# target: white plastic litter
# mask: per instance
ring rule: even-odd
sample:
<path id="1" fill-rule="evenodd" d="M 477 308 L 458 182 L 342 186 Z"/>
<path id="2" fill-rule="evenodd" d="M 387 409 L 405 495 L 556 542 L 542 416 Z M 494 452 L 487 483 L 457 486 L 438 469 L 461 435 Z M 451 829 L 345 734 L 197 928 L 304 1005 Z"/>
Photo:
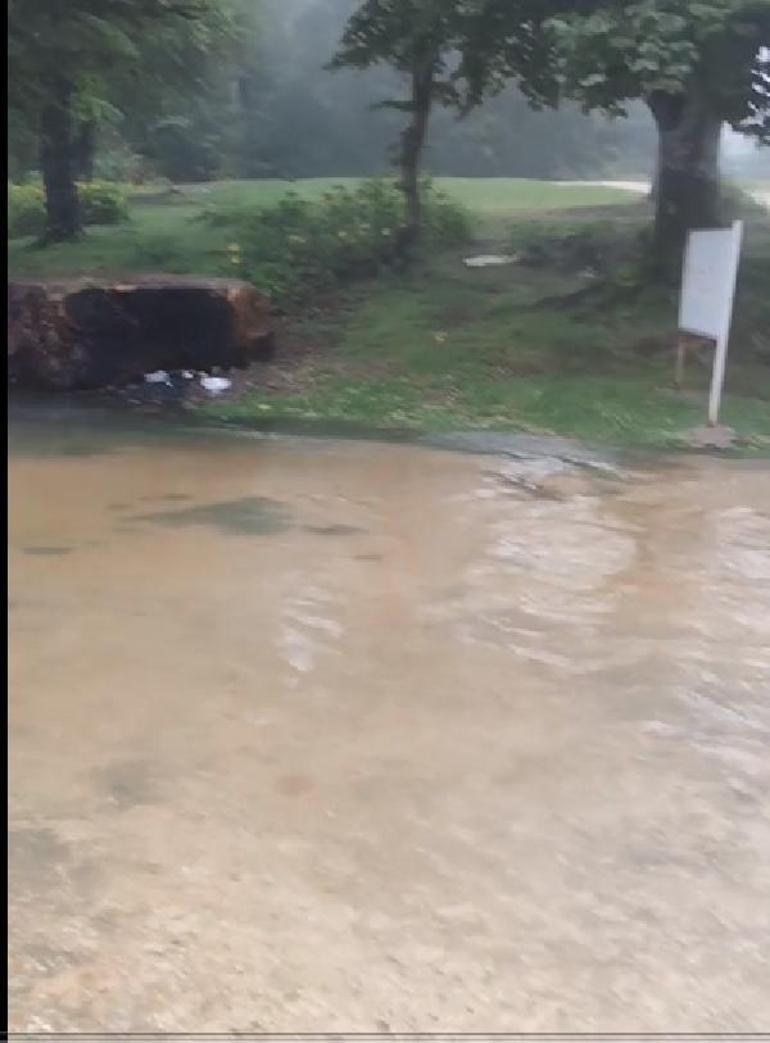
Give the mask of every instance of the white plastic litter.
<path id="1" fill-rule="evenodd" d="M 159 370 L 154 372 L 145 374 L 144 379 L 146 383 L 155 384 L 170 384 L 171 382 L 168 372 L 164 370 Z"/>
<path id="2" fill-rule="evenodd" d="M 187 370 L 183 370 L 181 374 L 184 380 L 189 380 L 193 379 L 195 375 L 193 371 Z"/>
<path id="3" fill-rule="evenodd" d="M 504 265 L 516 263 L 519 257 L 512 255 L 480 255 L 464 259 L 464 263 L 467 267 L 476 268 Z"/>
<path id="4" fill-rule="evenodd" d="M 200 381 L 200 386 L 210 393 L 217 394 L 230 388 L 233 382 L 227 378 L 207 376 L 201 376 Z"/>

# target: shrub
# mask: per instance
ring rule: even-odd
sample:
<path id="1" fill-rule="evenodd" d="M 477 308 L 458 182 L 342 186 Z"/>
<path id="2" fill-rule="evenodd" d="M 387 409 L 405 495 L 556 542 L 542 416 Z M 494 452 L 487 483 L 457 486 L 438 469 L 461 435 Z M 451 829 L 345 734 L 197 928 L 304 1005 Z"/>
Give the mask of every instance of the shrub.
<path id="1" fill-rule="evenodd" d="M 228 249 L 228 269 L 271 293 L 279 303 L 294 303 L 361 277 L 372 275 L 394 258 L 394 244 L 403 214 L 403 197 L 394 181 L 373 179 L 353 188 L 338 186 L 324 194 L 320 202 L 310 202 L 291 192 L 276 204 L 254 212 L 213 207 L 204 214 L 204 219 L 213 225 L 231 227 L 237 240 Z M 469 219 L 461 208 L 426 183 L 424 187 L 426 240 L 432 245 L 450 245 L 466 241 L 470 235 Z"/>
<path id="2" fill-rule="evenodd" d="M 182 117 L 173 117 L 161 120 L 150 129 L 146 146 L 146 155 L 158 174 L 174 182 L 203 182 L 213 179 L 219 171 L 222 150 L 219 135 L 213 128 Z"/>
<path id="3" fill-rule="evenodd" d="M 22 236 L 42 234 L 45 226 L 45 213 L 44 194 L 41 186 L 33 184 L 8 185 L 8 234 L 11 238 Z"/>
<path id="4" fill-rule="evenodd" d="M 118 182 L 134 184 L 139 183 L 145 178 L 147 163 L 138 153 L 134 153 L 124 144 L 120 143 L 98 152 L 94 162 L 94 171 L 96 179 L 103 181 Z"/>
<path id="5" fill-rule="evenodd" d="M 78 184 L 78 189 L 84 225 L 109 225 L 121 223 L 129 218 L 128 194 L 125 188 L 117 183 L 101 181 Z M 45 227 L 45 196 L 41 184 L 8 185 L 8 235 L 12 238 L 23 236 L 37 236 L 43 234 Z"/>
<path id="6" fill-rule="evenodd" d="M 511 244 L 523 263 L 535 267 L 541 267 L 569 273 L 588 269 L 603 275 L 617 273 L 619 266 L 628 261 L 635 251 L 636 235 L 622 228 L 618 229 L 612 222 L 578 220 L 573 223 L 563 222 L 556 227 L 546 221 L 540 224 L 529 222 L 513 226 Z"/>
<path id="7" fill-rule="evenodd" d="M 471 238 L 472 232 L 470 216 L 467 210 L 458 204 L 442 191 L 434 188 L 427 182 L 427 230 L 430 239 L 437 244 L 446 246 L 466 244 Z"/>
<path id="8" fill-rule="evenodd" d="M 111 225 L 125 222 L 129 219 L 128 192 L 125 187 L 115 182 L 103 181 L 94 181 L 78 185 L 78 189 L 83 215 L 83 221 L 85 225 Z"/>

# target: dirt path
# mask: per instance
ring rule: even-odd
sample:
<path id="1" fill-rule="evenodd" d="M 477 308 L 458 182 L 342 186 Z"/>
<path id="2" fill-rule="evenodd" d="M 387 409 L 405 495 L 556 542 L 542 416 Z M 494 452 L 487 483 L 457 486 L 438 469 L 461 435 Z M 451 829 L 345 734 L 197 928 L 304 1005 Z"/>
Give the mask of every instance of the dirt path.
<path id="1" fill-rule="evenodd" d="M 621 189 L 642 194 L 650 193 L 651 185 L 650 181 L 597 181 L 593 182 L 573 181 L 571 182 L 560 182 L 565 185 L 589 185 Z M 770 187 L 749 190 L 749 195 L 759 204 L 770 209 Z"/>

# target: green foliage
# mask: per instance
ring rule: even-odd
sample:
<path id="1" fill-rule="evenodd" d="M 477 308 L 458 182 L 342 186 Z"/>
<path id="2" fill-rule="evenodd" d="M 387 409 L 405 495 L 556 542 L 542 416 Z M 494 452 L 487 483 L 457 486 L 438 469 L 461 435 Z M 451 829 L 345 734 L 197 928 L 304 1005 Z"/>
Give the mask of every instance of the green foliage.
<path id="1" fill-rule="evenodd" d="M 128 189 L 114 182 L 94 181 L 77 186 L 84 225 L 116 225 L 129 219 L 128 199 Z M 8 235 L 12 238 L 24 236 L 37 236 L 42 234 L 45 228 L 46 219 L 44 190 L 40 184 L 8 185 Z"/>
<path id="2" fill-rule="evenodd" d="M 433 110 L 440 106 L 451 107 L 465 114 L 513 80 L 531 106 L 554 106 L 558 99 L 558 72 L 553 31 L 548 26 L 548 17 L 571 5 L 565 0 L 428 0 L 364 0 L 348 22 L 330 68 L 366 69 L 384 63 L 405 76 L 409 85 L 408 98 L 380 103 L 410 116 L 400 138 L 400 164 L 407 209 L 401 237 L 404 254 L 420 233 L 420 201 L 416 181 L 427 139 L 427 129 Z"/>
<path id="3" fill-rule="evenodd" d="M 591 0 L 583 11 L 550 21 L 560 59 L 564 92 L 580 101 L 587 111 L 597 109 L 613 114 L 623 114 L 629 101 L 644 100 L 655 120 L 659 136 L 655 228 L 649 243 L 648 276 L 668 280 L 678 275 L 687 232 L 695 227 L 712 227 L 720 223 L 718 145 L 723 123 L 762 139 L 770 129 L 770 66 L 766 49 L 770 41 L 770 0 L 632 0 L 619 6 L 614 0 Z"/>
<path id="4" fill-rule="evenodd" d="M 424 191 L 427 206 L 426 223 L 429 243 L 442 246 L 462 245 L 471 239 L 471 218 L 469 212 L 442 190 L 435 187 L 432 181 L 426 178 Z"/>
<path id="5" fill-rule="evenodd" d="M 316 421 L 390 431 L 457 432 L 465 430 L 524 431 L 540 434 L 559 434 L 613 446 L 680 447 L 683 432 L 702 423 L 705 392 L 690 398 L 676 395 L 643 373 L 620 377 L 556 371 L 546 373 L 499 377 L 493 381 L 478 372 L 475 376 L 463 375 L 455 387 L 448 381 L 393 376 L 368 379 L 352 373 L 320 380 L 306 391 L 274 396 L 257 390 L 231 402 L 207 402 L 198 407 L 202 415 L 246 426 L 260 426 L 270 420 Z M 766 453 L 770 442 L 770 406 L 760 399 L 730 393 L 723 402 L 723 419 L 745 440 L 746 449 Z"/>
<path id="6" fill-rule="evenodd" d="M 630 278 L 630 274 L 642 258 L 642 239 L 637 233 L 637 222 L 644 217 L 644 212 L 635 207 L 630 209 L 634 228 L 630 234 L 625 222 L 610 219 L 539 222 L 534 220 L 516 222 L 511 231 L 511 248 L 523 264 L 533 267 L 593 277 L 602 276 L 604 281 L 623 282 Z"/>
<path id="7" fill-rule="evenodd" d="M 23 236 L 42 234 L 45 226 L 45 199 L 43 190 L 41 186 L 32 184 L 9 185 L 7 202 L 8 212 L 8 235 L 12 238 Z"/>
<path id="8" fill-rule="evenodd" d="M 218 48 L 232 23 L 232 0 L 26 0 L 10 0 L 8 16 L 8 49 L 10 69 L 8 103 L 18 122 L 41 129 L 40 154 L 48 196 L 46 237 L 60 239 L 76 237 L 79 227 L 73 180 L 79 171 L 87 176 L 93 169 L 93 148 L 98 125 L 113 126 L 121 122 L 131 100 L 142 99 L 146 111 L 156 106 L 159 84 L 193 84 L 203 78 L 202 68 Z M 15 132 L 13 150 L 23 154 L 26 138 Z"/>
<path id="9" fill-rule="evenodd" d="M 130 68 L 138 73 L 144 50 L 161 36 L 168 43 L 171 38 L 188 39 L 190 33 L 205 33 L 209 21 L 223 6 L 217 0 L 108 0 L 10 0 L 8 15 L 9 64 L 14 72 L 9 81 L 9 108 L 34 113 L 46 102 L 52 76 L 78 84 L 78 103 L 108 101 L 108 85 L 122 69 Z M 168 65 L 168 76 L 175 71 L 174 55 L 170 53 Z"/>
<path id="10" fill-rule="evenodd" d="M 339 184 L 324 194 L 320 201 L 308 201 L 292 191 L 275 204 L 252 213 L 213 206 L 203 217 L 211 226 L 231 228 L 236 240 L 228 248 L 228 269 L 273 294 L 279 304 L 293 304 L 321 293 L 332 291 L 349 281 L 373 274 L 393 260 L 394 244 L 403 211 L 403 200 L 395 181 L 374 179 L 350 189 Z M 445 245 L 461 243 L 470 237 L 470 220 L 460 206 L 426 182 L 424 186 L 426 236 L 431 243 Z"/>
<path id="11" fill-rule="evenodd" d="M 177 117 L 158 121 L 149 131 L 143 153 L 151 162 L 157 174 L 174 182 L 188 181 L 193 182 L 210 180 L 215 176 L 222 162 L 218 151 L 216 137 L 201 136 L 201 128 L 188 118 Z"/>
<path id="12" fill-rule="evenodd" d="M 770 45 L 770 0 L 633 0 L 620 6 L 610 0 L 600 0 L 590 13 L 552 20 L 551 24 L 563 62 L 562 69 L 567 91 L 589 108 L 599 108 L 611 112 L 623 112 L 627 101 L 643 97 L 656 111 L 666 99 L 680 97 L 696 79 L 711 111 L 738 129 L 761 137 L 767 132 L 770 115 L 770 66 L 765 49 Z"/>
<path id="13" fill-rule="evenodd" d="M 154 172 L 175 181 L 205 181 L 227 170 L 241 127 L 234 89 L 243 70 L 245 47 L 256 50 L 258 5 L 248 0 L 206 0 L 192 18 L 165 20 L 141 42 L 141 76 L 135 68 L 121 67 L 109 82 L 110 96 L 123 115 L 120 131 L 131 151 L 141 155 Z"/>
<path id="14" fill-rule="evenodd" d="M 452 104 L 457 98 L 451 77 L 441 80 L 440 75 L 447 72 L 462 23 L 461 4 L 456 0 L 365 0 L 351 17 L 344 31 L 340 48 L 331 64 L 332 68 L 350 67 L 363 69 L 382 61 L 401 72 L 413 74 L 416 61 L 421 61 L 435 78 L 434 88 L 436 96 Z M 410 107 L 406 102 L 394 104 Z"/>
<path id="15" fill-rule="evenodd" d="M 583 5 L 575 0 L 466 0 L 461 5 L 464 16 L 460 42 L 461 63 L 459 70 L 466 109 L 479 104 L 486 95 L 493 94 L 513 81 L 535 108 L 554 107 L 559 99 L 559 70 L 555 36 L 550 20 Z"/>
<path id="16" fill-rule="evenodd" d="M 451 71 L 458 45 L 458 32 L 462 19 L 457 0 L 364 0 L 360 8 L 353 14 L 344 31 L 340 47 L 329 68 L 365 68 L 384 62 L 407 77 L 408 89 L 407 98 L 383 100 L 380 106 L 405 114 L 407 121 L 401 133 L 398 155 L 405 206 L 403 219 L 396 238 L 397 250 L 405 261 L 425 231 L 425 222 L 421 211 L 424 205 L 419 178 L 431 112 L 436 105 L 459 105 L 460 99 Z"/>
<path id="17" fill-rule="evenodd" d="M 703 420 L 710 368 L 692 361 L 685 395 L 672 392 L 672 348 L 676 319 L 676 296 L 642 287 L 633 294 L 571 296 L 596 285 L 572 267 L 515 265 L 473 270 L 462 266 L 463 249 L 430 248 L 407 277 L 388 272 L 378 279 L 346 288 L 343 308 L 325 308 L 323 300 L 312 300 L 313 307 L 290 312 L 291 342 L 303 345 L 299 363 L 288 353 L 282 358 L 281 373 L 288 372 L 289 394 L 268 386 L 233 403 L 209 403 L 208 411 L 247 423 L 267 417 L 335 418 L 389 426 L 455 430 L 466 427 L 547 429 L 592 439 L 657 445 Z M 9 265 L 15 277 L 49 277 L 148 270 L 203 274 L 240 273 L 242 261 L 224 263 L 228 244 L 245 246 L 240 233 L 262 211 L 270 211 L 285 193 L 286 182 L 244 182 L 189 190 L 179 202 L 145 204 L 133 200 L 131 223 L 94 229 L 79 241 L 34 248 L 24 239 L 10 244 Z M 511 219 L 517 218 L 515 253 L 527 242 L 568 238 L 584 230 L 589 240 L 609 233 L 634 237 L 644 224 L 647 206 L 627 192 L 540 182 L 441 179 L 441 189 L 470 208 L 486 238 L 482 252 L 509 252 Z M 742 433 L 770 436 L 769 319 L 770 231 L 766 218 L 754 213 L 748 224 L 736 304 L 724 421 Z M 296 183 L 297 194 L 315 214 L 333 183 L 315 180 Z M 205 199 L 211 202 L 208 220 L 198 220 Z M 275 229 L 275 251 L 283 249 L 281 227 Z M 528 231 L 527 213 L 537 215 L 535 232 Z M 360 185 L 350 178 L 344 187 L 353 194 Z M 385 186 L 401 206 L 393 185 Z"/>
<path id="18" fill-rule="evenodd" d="M 94 163 L 94 173 L 98 179 L 106 181 L 128 183 L 135 183 L 141 180 L 143 165 L 141 157 L 126 146 L 124 142 L 113 137 L 104 147 L 97 152 Z"/>
<path id="19" fill-rule="evenodd" d="M 39 164 L 39 142 L 35 127 L 20 111 L 9 108 L 8 112 L 7 135 L 8 167 L 8 178 L 16 183 Z"/>
<path id="20" fill-rule="evenodd" d="M 220 0 L 219 30 L 208 29 L 206 39 L 194 20 L 169 19 L 142 36 L 137 61 L 114 63 L 96 77 L 83 75 L 74 115 L 97 120 L 95 176 L 128 182 L 159 170 L 181 183 L 208 177 L 301 177 L 381 174 L 390 168 L 390 147 L 398 135 L 403 117 L 391 110 L 372 111 L 371 105 L 383 98 L 400 96 L 402 75 L 382 63 L 363 72 L 344 70 L 330 76 L 320 65 L 335 50 L 347 19 L 357 5 L 348 0 Z M 642 119 L 609 121 L 583 115 L 576 106 L 540 112 L 531 110 L 520 91 L 512 86 L 459 121 L 453 109 L 434 109 L 423 167 L 435 175 L 505 177 L 647 176 L 651 173 L 653 150 L 651 121 L 641 105 Z M 10 111 L 9 144 L 10 175 L 14 181 L 38 164 L 37 120 L 31 115 Z M 15 69 L 11 86 L 29 79 Z"/>
<path id="21" fill-rule="evenodd" d="M 260 180 L 191 187 L 182 194 L 169 195 L 160 184 L 157 192 L 133 191 L 130 202 L 131 221 L 117 226 L 92 228 L 88 235 L 74 242 L 32 249 L 24 239 L 9 242 L 9 267 L 18 276 L 45 277 L 147 270 L 161 270 L 171 273 L 221 274 L 227 245 L 237 239 L 241 225 L 248 222 L 256 212 L 284 199 L 290 182 Z M 513 215 L 538 215 L 551 221 L 562 220 L 561 213 L 570 208 L 600 207 L 618 223 L 637 208 L 627 205 L 636 197 L 618 189 L 515 179 L 474 179 L 438 178 L 434 183 L 449 199 L 473 214 L 474 231 L 483 237 L 501 237 Z M 361 182 L 356 178 L 336 179 L 304 179 L 290 184 L 302 198 L 320 203 L 325 193 L 341 182 L 352 192 Z M 207 221 L 197 220 L 205 209 L 209 215 Z"/>
<path id="22" fill-rule="evenodd" d="M 79 196 L 83 213 L 84 225 L 114 225 L 127 221 L 129 217 L 128 200 L 128 189 L 124 186 L 114 182 L 102 181 L 94 181 L 78 185 Z"/>
<path id="23" fill-rule="evenodd" d="M 218 147 L 227 176 L 268 177 L 370 176 L 384 173 L 391 166 L 391 147 L 403 124 L 403 115 L 389 108 L 371 108 L 382 99 L 400 97 L 404 88 L 403 75 L 382 62 L 364 71 L 347 68 L 330 75 L 319 68 L 320 62 L 335 50 L 349 15 L 356 5 L 350 0 L 263 0 L 260 30 L 243 37 L 243 67 L 239 72 L 237 102 L 233 107 L 231 96 L 212 102 L 211 112 L 230 134 Z M 609 163 L 613 163 L 612 176 L 650 175 L 654 145 L 652 123 L 644 107 L 638 106 L 629 120 L 610 121 L 583 115 L 575 105 L 556 111 L 534 112 L 516 87 L 510 87 L 459 121 L 454 110 L 434 106 L 423 167 L 433 174 L 473 177 L 547 177 L 610 176 Z M 189 133 L 205 138 L 212 133 L 208 125 L 195 121 Z M 135 146 L 144 147 L 138 135 Z"/>
<path id="24" fill-rule="evenodd" d="M 114 273 L 121 270 L 138 271 L 147 268 L 175 273 L 220 274 L 227 244 L 236 239 L 241 225 L 249 221 L 256 211 L 281 201 L 291 186 L 304 199 L 320 203 L 325 193 L 340 183 L 352 191 L 362 183 L 356 178 L 335 179 L 325 178 L 292 182 L 260 180 L 191 187 L 181 194 L 168 194 L 167 186 L 157 185 L 157 191 L 133 190 L 130 200 L 130 222 L 118 226 L 93 228 L 90 234 L 72 243 L 31 250 L 26 242 L 14 239 L 9 245 L 9 266 L 16 275 L 35 276 L 74 275 L 84 273 Z M 551 221 L 561 220 L 561 213 L 571 208 L 603 207 L 615 222 L 624 221 L 626 214 L 637 208 L 628 205 L 636 196 L 617 189 L 517 179 L 475 179 L 437 178 L 433 185 L 455 203 L 473 213 L 474 231 L 485 237 L 499 237 L 513 215 L 548 215 Z M 205 210 L 208 220 L 197 220 Z"/>
<path id="25" fill-rule="evenodd" d="M 465 270 L 454 251 L 432 253 L 407 276 L 382 279 L 348 296 L 345 309 L 292 328 L 310 348 L 283 391 L 256 387 L 234 401 L 205 403 L 205 414 L 247 424 L 283 418 L 342 422 L 395 429 L 444 430 L 476 429 L 549 431 L 613 444 L 659 446 L 675 443 L 683 431 L 703 422 L 711 367 L 693 360 L 688 368 L 686 393 L 674 392 L 672 354 L 676 324 L 676 297 L 663 289 L 644 287 L 628 294 L 578 296 L 583 289 L 598 285 L 582 278 L 579 271 L 523 266 Z M 756 446 L 770 447 L 770 383 L 767 366 L 767 292 L 770 228 L 765 220 L 749 226 L 736 310 L 723 420 Z M 600 212 L 552 214 L 549 229 L 554 240 L 584 232 L 590 240 L 611 232 Z M 616 207 L 631 242 L 644 222 L 643 210 L 634 205 Z M 521 219 L 518 243 L 527 231 Z M 544 218 L 538 236 L 549 228 Z"/>

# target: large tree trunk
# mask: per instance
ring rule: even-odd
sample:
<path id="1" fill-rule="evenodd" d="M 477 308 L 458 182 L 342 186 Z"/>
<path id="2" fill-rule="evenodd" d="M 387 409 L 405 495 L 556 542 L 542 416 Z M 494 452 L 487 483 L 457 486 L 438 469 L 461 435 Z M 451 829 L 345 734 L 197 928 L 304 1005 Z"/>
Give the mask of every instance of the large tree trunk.
<path id="1" fill-rule="evenodd" d="M 74 144 L 74 157 L 75 173 L 78 180 L 85 182 L 93 181 L 96 149 L 96 136 L 97 126 L 95 120 L 83 120 L 78 124 Z"/>
<path id="2" fill-rule="evenodd" d="M 679 264 L 688 232 L 692 229 L 717 226 L 722 221 L 719 162 L 722 120 L 710 107 L 704 93 L 697 83 L 693 83 L 687 93 L 681 96 L 661 95 L 653 96 L 649 103 L 658 128 L 659 146 L 654 198 L 656 209 L 654 235 L 655 258 L 663 267 L 672 270 Z"/>
<path id="3" fill-rule="evenodd" d="M 72 135 L 72 115 L 71 111 L 74 88 L 71 82 L 63 77 L 53 77 L 49 90 L 49 99 L 42 112 L 41 125 L 41 163 L 46 199 L 47 220 L 44 241 L 53 242 L 68 240 L 76 237 L 81 231 L 81 216 L 75 181 L 75 168 Z"/>
<path id="4" fill-rule="evenodd" d="M 405 220 L 398 237 L 397 248 L 400 255 L 407 256 L 419 239 L 422 228 L 422 202 L 420 192 L 420 164 L 426 141 L 433 97 L 433 65 L 432 60 L 428 71 L 415 70 L 412 77 L 412 119 L 402 135 L 400 163 L 401 173 L 401 186 L 405 200 Z"/>

